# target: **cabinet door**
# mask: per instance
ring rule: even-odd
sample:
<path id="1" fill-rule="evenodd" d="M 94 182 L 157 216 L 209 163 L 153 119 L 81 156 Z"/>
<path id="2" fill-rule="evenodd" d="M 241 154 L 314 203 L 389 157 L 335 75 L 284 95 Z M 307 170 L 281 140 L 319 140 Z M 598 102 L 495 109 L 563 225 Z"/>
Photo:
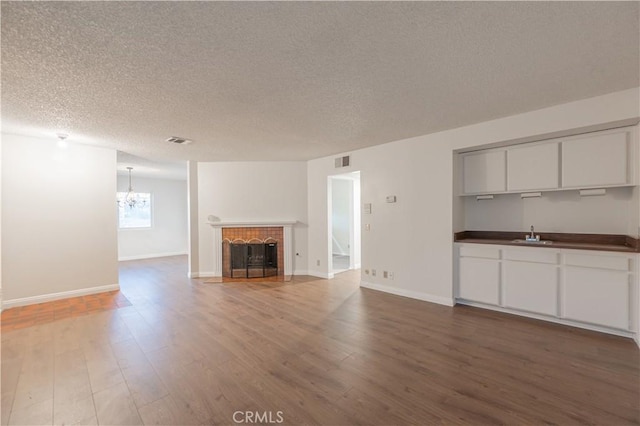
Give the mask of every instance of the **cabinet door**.
<path id="1" fill-rule="evenodd" d="M 558 296 L 558 269 L 556 265 L 552 264 L 512 261 L 504 261 L 504 306 L 511 308 L 547 315 L 557 316 Z"/>
<path id="2" fill-rule="evenodd" d="M 566 266 L 564 271 L 563 294 L 563 318 L 587 322 L 593 324 L 628 330 L 629 326 L 629 280 L 627 272 L 612 270 L 570 266 Z"/>
<path id="3" fill-rule="evenodd" d="M 507 189 L 511 191 L 524 190 L 531 190 L 554 189 L 559 188 L 559 148 L 558 143 L 548 143 L 529 146 L 521 146 L 509 148 L 507 152 Z"/>
<path id="4" fill-rule="evenodd" d="M 506 156 L 505 151 L 491 151 L 464 155 L 463 160 L 464 186 L 463 190 L 465 194 L 504 192 L 506 189 Z"/>
<path id="5" fill-rule="evenodd" d="M 628 140 L 629 132 L 611 133 L 562 142 L 562 187 L 573 188 L 618 185 L 628 184 Z"/>
<path id="6" fill-rule="evenodd" d="M 499 305 L 499 285 L 500 279 L 499 260 L 465 257 L 461 257 L 459 268 L 460 268 L 458 297 L 468 300 L 495 305 Z"/>

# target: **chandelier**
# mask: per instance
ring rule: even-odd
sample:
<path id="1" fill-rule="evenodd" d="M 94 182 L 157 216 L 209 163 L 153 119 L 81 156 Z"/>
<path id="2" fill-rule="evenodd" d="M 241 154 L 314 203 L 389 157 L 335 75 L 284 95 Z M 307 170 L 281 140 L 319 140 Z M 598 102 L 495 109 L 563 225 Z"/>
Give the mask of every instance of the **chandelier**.
<path id="1" fill-rule="evenodd" d="M 123 203 L 130 208 L 134 208 L 139 202 L 138 196 L 137 195 L 133 190 L 132 186 L 131 173 L 133 169 L 133 167 L 127 167 L 128 172 L 129 176 L 129 182 L 128 191 L 126 195 L 122 200 Z"/>

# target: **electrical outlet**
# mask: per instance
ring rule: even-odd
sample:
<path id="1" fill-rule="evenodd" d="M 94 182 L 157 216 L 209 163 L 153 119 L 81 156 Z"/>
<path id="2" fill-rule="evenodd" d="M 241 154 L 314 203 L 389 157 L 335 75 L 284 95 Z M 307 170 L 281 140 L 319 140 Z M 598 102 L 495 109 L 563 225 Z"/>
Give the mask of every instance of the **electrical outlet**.
<path id="1" fill-rule="evenodd" d="M 376 271 L 377 270 L 373 269 L 372 269 L 371 273 L 372 271 L 372 276 L 376 276 Z"/>
<path id="2" fill-rule="evenodd" d="M 320 266 L 320 260 L 318 259 L 316 263 L 317 266 Z"/>
<path id="3" fill-rule="evenodd" d="M 388 278 L 388 271 L 383 271 L 383 278 Z"/>
<path id="4" fill-rule="evenodd" d="M 394 278 L 394 273 L 391 271 L 389 271 L 388 274 L 388 278 L 391 280 L 395 279 Z"/>
<path id="5" fill-rule="evenodd" d="M 365 274 L 369 275 L 369 269 L 366 269 L 364 270 Z"/>

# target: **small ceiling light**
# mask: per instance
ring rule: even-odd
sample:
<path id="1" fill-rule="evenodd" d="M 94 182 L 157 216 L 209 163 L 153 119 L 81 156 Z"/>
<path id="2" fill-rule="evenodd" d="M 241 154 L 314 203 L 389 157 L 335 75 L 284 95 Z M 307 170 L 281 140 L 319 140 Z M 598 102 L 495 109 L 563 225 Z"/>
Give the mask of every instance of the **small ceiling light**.
<path id="1" fill-rule="evenodd" d="M 62 149 L 66 149 L 68 146 L 68 144 L 66 140 L 68 138 L 68 134 L 61 133 L 57 133 L 58 141 L 57 146 Z"/>

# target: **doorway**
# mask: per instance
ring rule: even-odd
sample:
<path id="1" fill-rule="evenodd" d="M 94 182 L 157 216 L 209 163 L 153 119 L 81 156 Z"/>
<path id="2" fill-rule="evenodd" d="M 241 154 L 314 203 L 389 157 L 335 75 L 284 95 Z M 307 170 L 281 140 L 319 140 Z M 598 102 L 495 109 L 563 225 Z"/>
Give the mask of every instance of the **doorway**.
<path id="1" fill-rule="evenodd" d="M 360 171 L 332 176 L 329 177 L 330 209 L 329 227 L 330 243 L 330 257 L 331 265 L 330 272 L 334 274 L 354 269 L 359 269 L 361 263 L 360 196 Z"/>

